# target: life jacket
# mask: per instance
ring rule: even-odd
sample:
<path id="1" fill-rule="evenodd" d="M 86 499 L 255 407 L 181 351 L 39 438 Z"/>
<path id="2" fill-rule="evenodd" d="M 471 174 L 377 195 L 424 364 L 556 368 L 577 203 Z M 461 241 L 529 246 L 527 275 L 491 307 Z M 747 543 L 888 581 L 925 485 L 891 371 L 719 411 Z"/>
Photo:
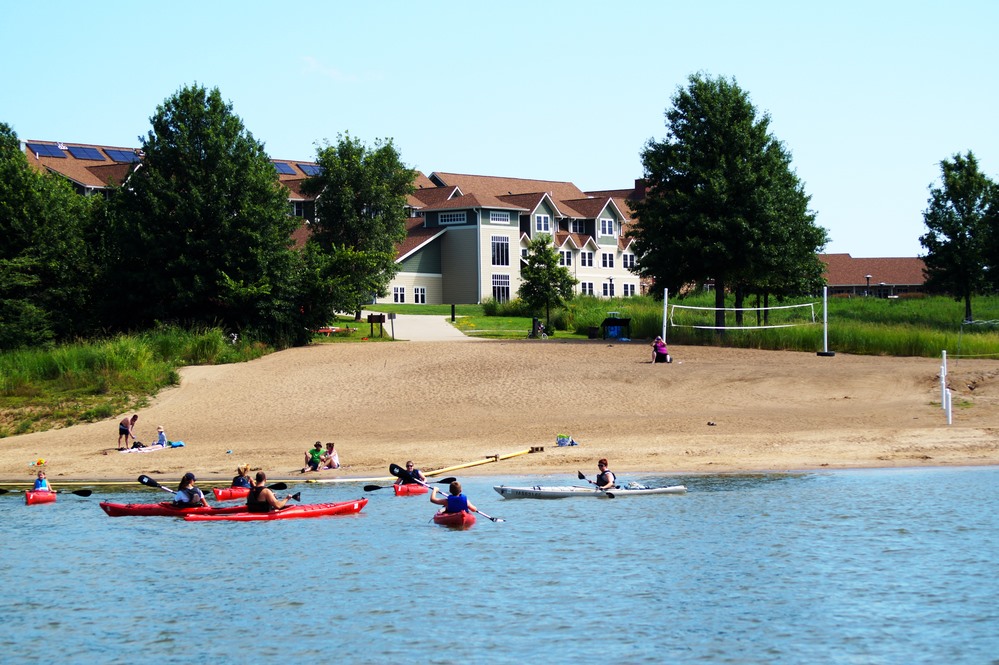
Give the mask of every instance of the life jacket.
<path id="1" fill-rule="evenodd" d="M 202 505 L 201 498 L 198 493 L 193 487 L 188 489 L 181 489 L 176 492 L 173 504 L 179 507 L 185 507 L 195 505 Z"/>
<path id="2" fill-rule="evenodd" d="M 251 488 L 252 484 L 249 478 L 245 476 L 237 476 L 232 479 L 231 487 L 238 488 Z"/>
<path id="3" fill-rule="evenodd" d="M 596 484 L 600 486 L 605 486 L 609 482 L 612 486 L 616 484 L 616 477 L 614 473 L 608 470 L 597 475 Z"/>
<path id="4" fill-rule="evenodd" d="M 268 502 L 260 500 L 260 494 L 267 487 L 264 485 L 252 487 L 247 497 L 247 511 L 251 513 L 265 513 L 270 512 L 274 509 Z"/>
<path id="5" fill-rule="evenodd" d="M 459 494 L 458 496 L 450 495 L 447 496 L 447 503 L 445 513 L 456 513 L 468 511 L 468 502 L 467 497 L 463 494 Z"/>

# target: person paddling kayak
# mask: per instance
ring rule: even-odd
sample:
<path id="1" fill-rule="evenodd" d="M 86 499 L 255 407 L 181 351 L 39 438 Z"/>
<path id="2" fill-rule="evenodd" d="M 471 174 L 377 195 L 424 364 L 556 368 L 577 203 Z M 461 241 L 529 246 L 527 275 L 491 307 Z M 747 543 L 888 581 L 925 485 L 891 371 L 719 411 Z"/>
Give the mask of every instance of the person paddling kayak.
<path id="1" fill-rule="evenodd" d="M 597 465 L 600 472 L 597 476 L 595 481 L 588 481 L 601 489 L 608 490 L 616 488 L 616 476 L 608 467 L 608 461 L 605 457 L 599 460 Z"/>
<path id="2" fill-rule="evenodd" d="M 251 513 L 266 513 L 283 509 L 291 497 L 290 495 L 281 500 L 277 499 L 272 490 L 266 487 L 266 474 L 262 471 L 258 471 L 255 477 L 255 485 L 251 488 L 247 498 L 247 511 Z"/>
<path id="3" fill-rule="evenodd" d="M 237 469 L 237 475 L 232 480 L 231 487 L 236 488 L 252 488 L 253 484 L 248 474 L 250 464 L 241 464 Z"/>
<path id="4" fill-rule="evenodd" d="M 467 497 L 463 494 L 461 484 L 457 481 L 452 481 L 449 486 L 449 495 L 440 497 L 436 497 L 439 491 L 436 487 L 432 487 L 430 501 L 435 504 L 445 506 L 444 513 L 473 512 L 478 512 L 478 509 L 468 501 Z"/>
<path id="5" fill-rule="evenodd" d="M 179 484 L 173 500 L 173 505 L 177 507 L 209 506 L 202 490 L 196 487 L 196 476 L 192 473 L 188 471 L 182 478 Z"/>
<path id="6" fill-rule="evenodd" d="M 415 469 L 414 461 L 410 460 L 406 462 L 405 470 L 400 470 L 397 479 L 394 484 L 398 485 L 417 484 L 422 484 L 426 483 L 426 479 L 419 469 Z"/>
<path id="7" fill-rule="evenodd" d="M 33 487 L 33 491 L 44 491 L 53 492 L 55 491 L 48 482 L 45 470 L 39 470 Z"/>

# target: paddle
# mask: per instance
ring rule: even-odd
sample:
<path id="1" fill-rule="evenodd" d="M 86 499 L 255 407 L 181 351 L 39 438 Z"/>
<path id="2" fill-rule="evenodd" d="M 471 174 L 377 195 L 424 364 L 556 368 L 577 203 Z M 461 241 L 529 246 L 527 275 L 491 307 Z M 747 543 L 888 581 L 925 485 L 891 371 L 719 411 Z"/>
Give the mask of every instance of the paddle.
<path id="1" fill-rule="evenodd" d="M 155 480 L 145 475 L 140 475 L 137 481 L 142 484 L 151 487 L 162 489 L 173 494 L 176 492 L 164 486 Z M 269 486 L 272 490 L 277 489 L 279 490 L 287 488 L 287 484 L 279 482 Z M 292 499 L 300 502 L 301 493 L 299 492 L 289 497 Z"/>
<path id="2" fill-rule="evenodd" d="M 596 485 L 595 481 L 589 481 L 585 475 L 581 471 L 577 471 L 578 477 L 581 480 L 587 480 L 587 482 L 590 482 L 595 485 L 597 489 L 604 492 L 607 497 L 612 499 L 616 497 L 612 492 Z"/>
<path id="3" fill-rule="evenodd" d="M 364 491 L 374 491 L 380 489 L 387 489 L 393 486 L 369 485 L 365 485 L 363 488 Z M 457 479 L 454 477 L 450 477 L 431 482 L 446 484 L 449 484 Z M 423 484 L 414 479 L 414 484 Z"/>
<path id="4" fill-rule="evenodd" d="M 69 491 L 68 493 L 83 497 L 87 497 L 91 496 L 93 492 L 92 490 L 85 489 L 83 490 L 77 490 Z M 13 490 L 4 489 L 0 488 L 0 495 L 9 493 Z M 67 493 L 66 490 L 59 490 L 55 493 Z"/>

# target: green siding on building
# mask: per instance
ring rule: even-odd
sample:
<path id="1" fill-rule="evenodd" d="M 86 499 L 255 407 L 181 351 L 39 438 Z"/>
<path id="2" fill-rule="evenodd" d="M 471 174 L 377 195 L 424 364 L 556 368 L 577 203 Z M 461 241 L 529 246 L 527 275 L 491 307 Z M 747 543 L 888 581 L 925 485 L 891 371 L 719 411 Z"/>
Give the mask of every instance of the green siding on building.
<path id="1" fill-rule="evenodd" d="M 462 227 L 458 226 L 449 230 L 443 237 L 441 256 L 443 283 L 443 304 L 475 304 L 479 303 L 478 286 L 480 277 L 478 243 L 478 227 Z"/>
<path id="2" fill-rule="evenodd" d="M 399 264 L 399 272 L 411 273 L 438 274 L 442 272 L 441 267 L 442 263 L 441 254 L 441 238 L 437 238 L 414 254 L 407 258 Z"/>

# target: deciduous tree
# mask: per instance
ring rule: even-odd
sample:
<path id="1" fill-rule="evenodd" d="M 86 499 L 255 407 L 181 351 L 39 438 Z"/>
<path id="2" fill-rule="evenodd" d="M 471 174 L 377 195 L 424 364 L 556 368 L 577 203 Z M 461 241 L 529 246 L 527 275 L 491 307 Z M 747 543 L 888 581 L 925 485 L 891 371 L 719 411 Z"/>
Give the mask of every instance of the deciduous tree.
<path id="1" fill-rule="evenodd" d="M 551 235 L 541 234 L 531 240 L 527 252 L 526 262 L 521 269 L 522 282 L 518 290 L 518 295 L 532 311 L 540 312 L 543 307 L 545 313 L 546 325 L 550 326 L 550 311 L 552 306 L 562 306 L 573 297 L 573 288 L 578 282 L 566 267 L 559 265 L 559 256 L 553 245 Z"/>
<path id="2" fill-rule="evenodd" d="M 931 187 L 928 207 L 924 212 L 924 223 L 929 231 L 919 239 L 927 253 L 925 259 L 928 288 L 950 293 L 959 301 L 965 302 L 965 321 L 973 321 L 971 296 L 995 286 L 990 272 L 996 268 L 995 244 L 996 230 L 999 226 L 999 187 L 981 172 L 974 154 L 970 151 L 965 155 L 955 154 L 952 159 L 940 162 L 942 181 L 941 187 Z"/>

